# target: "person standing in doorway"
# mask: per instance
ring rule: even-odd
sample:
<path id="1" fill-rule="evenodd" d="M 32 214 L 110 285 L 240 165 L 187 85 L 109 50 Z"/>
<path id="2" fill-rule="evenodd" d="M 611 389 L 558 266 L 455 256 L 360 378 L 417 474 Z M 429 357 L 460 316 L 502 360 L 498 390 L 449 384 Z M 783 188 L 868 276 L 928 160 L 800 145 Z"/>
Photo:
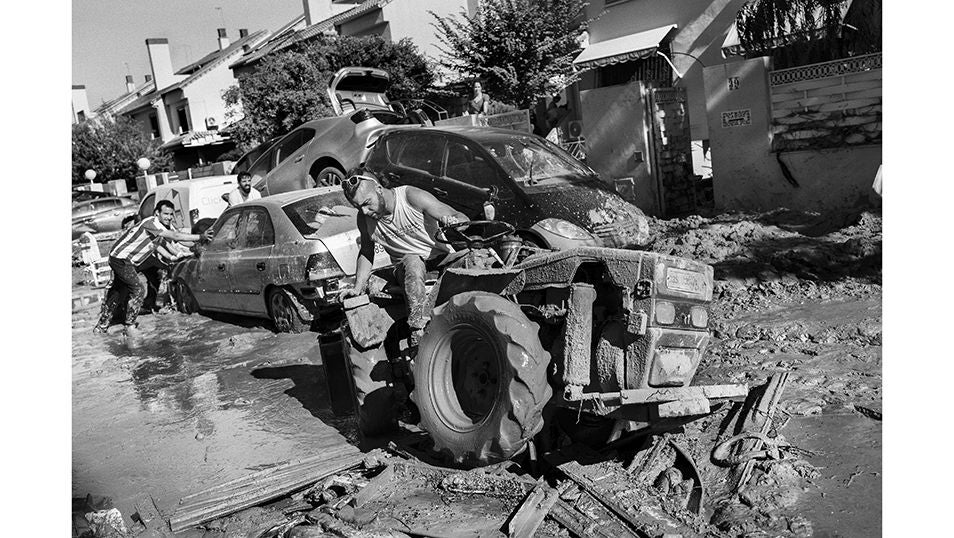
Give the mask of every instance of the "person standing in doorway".
<path id="1" fill-rule="evenodd" d="M 252 177 L 250 173 L 246 171 L 242 171 L 237 175 L 238 186 L 233 190 L 223 196 L 229 207 L 251 200 L 261 199 L 261 195 L 259 191 L 252 186 Z"/>
<path id="2" fill-rule="evenodd" d="M 135 336 L 137 329 L 137 318 L 146 294 L 146 285 L 139 279 L 144 263 L 156 252 L 159 238 L 177 241 L 198 241 L 211 238 L 212 233 L 209 229 L 205 235 L 188 234 L 172 231 L 171 225 L 174 214 L 174 204 L 168 200 L 161 200 L 156 204 L 154 215 L 127 230 L 116 242 L 109 253 L 109 265 L 113 272 L 113 279 L 103 304 L 99 320 L 92 331 L 105 334 L 114 315 L 122 306 L 123 299 L 128 297 L 125 307 L 125 332 L 127 336 Z"/>

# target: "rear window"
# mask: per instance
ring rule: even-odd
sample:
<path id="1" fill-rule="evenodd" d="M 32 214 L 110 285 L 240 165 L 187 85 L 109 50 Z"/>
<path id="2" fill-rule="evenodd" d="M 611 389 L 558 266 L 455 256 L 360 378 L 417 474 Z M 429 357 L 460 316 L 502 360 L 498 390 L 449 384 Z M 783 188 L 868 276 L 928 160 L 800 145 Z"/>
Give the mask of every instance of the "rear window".
<path id="1" fill-rule="evenodd" d="M 328 216 L 332 216 L 336 214 L 334 207 L 338 206 L 351 207 L 340 188 L 335 190 L 327 193 L 313 196 L 290 204 L 282 208 L 294 226 L 303 236 L 311 234 L 319 230 Z"/>

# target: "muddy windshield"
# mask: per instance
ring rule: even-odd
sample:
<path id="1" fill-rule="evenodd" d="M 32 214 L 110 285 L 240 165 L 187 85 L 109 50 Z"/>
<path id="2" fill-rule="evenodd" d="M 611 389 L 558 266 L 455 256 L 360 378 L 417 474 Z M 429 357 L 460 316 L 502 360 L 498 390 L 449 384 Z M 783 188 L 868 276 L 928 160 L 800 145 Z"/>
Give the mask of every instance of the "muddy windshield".
<path id="1" fill-rule="evenodd" d="M 526 136 L 482 141 L 482 144 L 512 178 L 519 183 L 535 184 L 540 182 L 557 178 L 568 180 L 581 180 L 590 175 L 590 171 L 567 155 L 563 155 L 558 149 L 549 147 L 536 138 Z"/>
<path id="2" fill-rule="evenodd" d="M 298 231 L 304 236 L 311 234 L 319 230 L 327 219 L 331 216 L 339 216 L 342 210 L 351 207 L 341 190 L 335 191 L 310 197 L 293 203 L 282 208 Z"/>

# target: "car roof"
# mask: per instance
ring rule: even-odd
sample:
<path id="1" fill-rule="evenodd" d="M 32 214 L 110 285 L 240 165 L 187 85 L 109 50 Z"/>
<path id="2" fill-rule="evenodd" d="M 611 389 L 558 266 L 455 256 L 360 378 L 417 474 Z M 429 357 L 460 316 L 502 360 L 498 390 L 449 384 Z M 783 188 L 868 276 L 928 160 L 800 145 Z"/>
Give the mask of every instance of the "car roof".
<path id="1" fill-rule="evenodd" d="M 511 139 L 518 137 L 526 137 L 537 138 L 537 136 L 526 132 L 507 129 L 487 127 L 467 126 L 448 126 L 423 127 L 424 131 L 455 134 L 461 136 L 480 142 L 498 140 L 502 138 Z M 405 130 L 403 125 L 399 127 L 392 127 L 390 131 Z M 419 131 L 423 128 L 417 128 L 412 130 Z M 413 129 L 405 129 L 409 131 Z"/>
<path id="2" fill-rule="evenodd" d="M 312 196 L 331 193 L 336 191 L 341 192 L 341 186 L 326 186 L 321 187 L 297 190 L 271 195 L 251 201 L 242 203 L 242 206 L 258 206 L 279 208 Z"/>

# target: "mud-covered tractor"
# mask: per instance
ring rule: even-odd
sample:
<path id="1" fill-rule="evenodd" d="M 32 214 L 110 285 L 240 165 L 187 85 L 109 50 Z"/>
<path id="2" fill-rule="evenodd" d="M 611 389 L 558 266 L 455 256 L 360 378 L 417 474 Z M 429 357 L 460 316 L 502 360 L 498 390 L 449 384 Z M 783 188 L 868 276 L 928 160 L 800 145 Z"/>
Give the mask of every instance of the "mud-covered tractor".
<path id="1" fill-rule="evenodd" d="M 460 260 L 430 280 L 429 302 L 434 311 L 417 347 L 411 344 L 404 299 L 391 287 L 374 286 L 370 294 L 345 300 L 346 320 L 342 327 L 344 355 L 351 370 L 351 386 L 361 432 L 368 437 L 392 432 L 401 411 L 410 408 L 439 450 L 461 466 L 482 466 L 507 459 L 523 451 L 530 440 L 548 425 L 557 425 L 571 437 L 609 437 L 608 426 L 626 424 L 628 429 L 659 428 L 708 413 L 712 400 L 745 396 L 746 385 L 690 386 L 708 342 L 709 307 L 713 289 L 713 267 L 691 260 L 649 252 L 590 247 L 551 251 L 524 244 L 506 222 L 486 221 L 457 224 L 441 231 L 440 240 L 468 248 Z"/>

